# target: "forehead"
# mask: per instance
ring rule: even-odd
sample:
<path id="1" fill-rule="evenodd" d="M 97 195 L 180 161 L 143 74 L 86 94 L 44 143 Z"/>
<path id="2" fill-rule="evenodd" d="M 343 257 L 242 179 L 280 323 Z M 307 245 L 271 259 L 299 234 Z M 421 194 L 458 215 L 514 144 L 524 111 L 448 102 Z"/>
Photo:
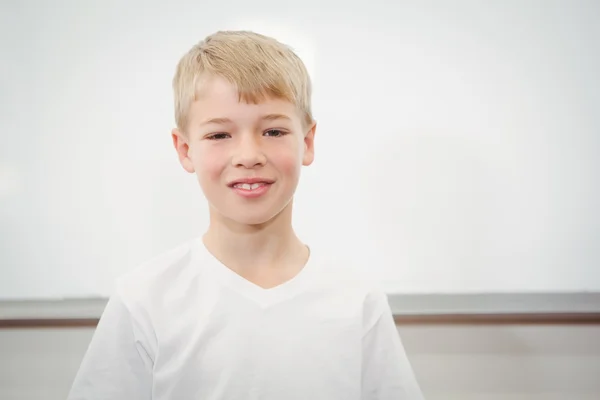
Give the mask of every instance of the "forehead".
<path id="1" fill-rule="evenodd" d="M 255 103 L 244 102 L 240 99 L 240 95 L 236 87 L 224 79 L 219 77 L 212 77 L 201 82 L 200 89 L 190 107 L 190 123 L 197 124 L 205 120 L 217 118 L 226 118 L 238 123 L 253 122 L 267 114 L 281 114 L 287 116 L 293 122 L 300 122 L 300 116 L 297 107 L 290 102 L 283 99 L 268 97 L 259 102 Z"/>

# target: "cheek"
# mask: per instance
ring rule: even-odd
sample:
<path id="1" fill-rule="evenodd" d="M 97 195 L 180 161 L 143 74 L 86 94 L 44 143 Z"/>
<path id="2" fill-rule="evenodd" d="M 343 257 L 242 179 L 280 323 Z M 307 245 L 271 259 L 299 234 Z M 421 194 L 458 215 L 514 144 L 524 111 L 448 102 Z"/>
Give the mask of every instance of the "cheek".
<path id="1" fill-rule="evenodd" d="M 222 152 L 214 148 L 214 146 L 210 149 L 201 145 L 194 153 L 194 166 L 201 183 L 217 180 L 220 178 L 225 165 L 223 158 Z"/>
<path id="2" fill-rule="evenodd" d="M 288 176 L 298 176 L 300 172 L 302 164 L 302 153 L 299 148 L 296 144 L 280 148 L 272 154 L 271 161 L 276 164 L 278 169 L 284 174 Z"/>

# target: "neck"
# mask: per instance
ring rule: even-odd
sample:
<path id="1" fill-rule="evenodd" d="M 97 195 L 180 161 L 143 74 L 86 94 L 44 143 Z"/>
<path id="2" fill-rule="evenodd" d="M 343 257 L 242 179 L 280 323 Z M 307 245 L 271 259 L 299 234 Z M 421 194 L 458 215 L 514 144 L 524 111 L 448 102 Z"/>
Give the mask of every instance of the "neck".
<path id="1" fill-rule="evenodd" d="M 303 257 L 308 250 L 295 234 L 291 222 L 291 212 L 292 206 L 290 202 L 283 211 L 269 221 L 258 225 L 239 224 L 222 216 L 211 210 L 209 227 L 203 237 L 203 241 L 208 250 L 225 265 L 237 272 L 252 272 L 260 270 L 274 269 L 291 264 L 297 264 L 292 261 Z"/>

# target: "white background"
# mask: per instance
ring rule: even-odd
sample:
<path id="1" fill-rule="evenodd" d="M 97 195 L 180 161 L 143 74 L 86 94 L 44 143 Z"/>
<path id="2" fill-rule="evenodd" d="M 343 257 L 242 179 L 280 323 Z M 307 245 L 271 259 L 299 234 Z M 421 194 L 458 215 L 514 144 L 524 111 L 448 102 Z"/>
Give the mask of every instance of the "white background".
<path id="1" fill-rule="evenodd" d="M 350 258 L 372 270 L 392 293 L 551 292 L 600 290 L 600 26 L 600 3 L 593 1 L 456 1 L 344 2 L 338 1 L 252 2 L 64 1 L 2 1 L 0 9 L 0 299 L 61 298 L 109 295 L 115 278 L 145 260 L 205 231 L 207 220 L 206 207 L 196 180 L 179 166 L 169 135 L 174 122 L 171 82 L 177 61 L 192 45 L 217 29 L 250 29 L 273 36 L 295 47 L 314 77 L 314 110 L 318 123 L 315 163 L 305 170 L 297 196 L 294 224 L 302 239 L 321 251 Z"/>

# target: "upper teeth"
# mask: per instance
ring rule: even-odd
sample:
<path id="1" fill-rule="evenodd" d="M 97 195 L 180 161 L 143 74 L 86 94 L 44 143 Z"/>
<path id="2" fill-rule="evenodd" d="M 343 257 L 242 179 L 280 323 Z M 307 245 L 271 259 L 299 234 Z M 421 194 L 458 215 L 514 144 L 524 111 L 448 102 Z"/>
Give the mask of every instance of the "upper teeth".
<path id="1" fill-rule="evenodd" d="M 262 183 L 252 183 L 254 184 L 243 183 L 235 184 L 234 187 L 239 188 L 241 188 L 247 190 L 253 190 L 265 184 L 261 182 Z"/>

